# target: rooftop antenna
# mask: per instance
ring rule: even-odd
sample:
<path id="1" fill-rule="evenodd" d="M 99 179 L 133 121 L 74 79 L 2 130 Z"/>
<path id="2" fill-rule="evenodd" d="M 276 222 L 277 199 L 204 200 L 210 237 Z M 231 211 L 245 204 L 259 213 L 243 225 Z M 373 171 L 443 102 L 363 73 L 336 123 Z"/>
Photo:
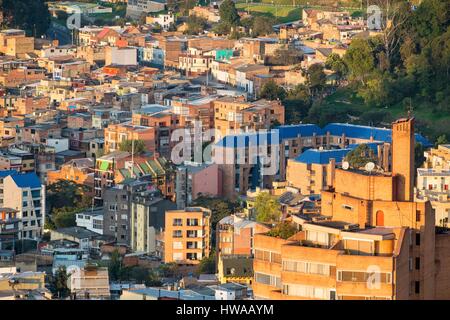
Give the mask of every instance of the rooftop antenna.
<path id="1" fill-rule="evenodd" d="M 131 172 L 130 171 L 131 178 L 135 178 L 134 171 L 134 137 L 132 140 L 132 148 L 131 153 L 132 153 L 131 157 L 132 157 L 130 170 Z"/>
<path id="2" fill-rule="evenodd" d="M 407 115 L 408 119 L 410 119 L 413 111 L 412 100 L 411 96 L 409 99 L 409 106 Z"/>

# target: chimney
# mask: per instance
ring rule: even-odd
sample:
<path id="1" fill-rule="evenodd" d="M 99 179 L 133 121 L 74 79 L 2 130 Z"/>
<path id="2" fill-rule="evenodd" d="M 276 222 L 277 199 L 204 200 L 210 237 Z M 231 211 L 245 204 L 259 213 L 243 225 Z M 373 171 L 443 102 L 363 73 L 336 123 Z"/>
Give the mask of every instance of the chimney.
<path id="1" fill-rule="evenodd" d="M 413 201 L 414 193 L 413 195 L 414 183 L 414 173 L 415 169 L 414 160 L 415 136 L 414 135 L 414 118 L 408 118 L 400 119 L 393 123 L 392 128 L 392 174 L 395 178 L 394 198 L 398 201 Z"/>

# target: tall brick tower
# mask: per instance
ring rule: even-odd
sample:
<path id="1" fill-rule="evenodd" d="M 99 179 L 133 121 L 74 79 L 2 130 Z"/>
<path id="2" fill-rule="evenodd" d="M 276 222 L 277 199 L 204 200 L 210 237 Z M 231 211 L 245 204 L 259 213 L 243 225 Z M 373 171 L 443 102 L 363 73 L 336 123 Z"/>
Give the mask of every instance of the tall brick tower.
<path id="1" fill-rule="evenodd" d="M 415 146 L 414 125 L 414 118 L 408 117 L 409 118 L 400 119 L 394 122 L 392 126 L 392 173 L 396 178 L 395 199 L 398 201 L 413 201 L 414 197 L 413 193 L 414 183 L 414 150 Z"/>

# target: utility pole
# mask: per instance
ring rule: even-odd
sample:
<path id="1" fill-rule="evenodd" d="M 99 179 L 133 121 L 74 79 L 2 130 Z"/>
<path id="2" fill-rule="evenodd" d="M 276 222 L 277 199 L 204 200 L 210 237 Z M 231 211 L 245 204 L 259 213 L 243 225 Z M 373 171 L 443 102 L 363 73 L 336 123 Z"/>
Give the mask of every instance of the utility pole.
<path id="1" fill-rule="evenodd" d="M 134 137 L 132 140 L 132 159 L 131 163 L 132 162 L 130 170 L 131 170 L 131 177 L 134 178 L 135 178 L 134 171 Z"/>

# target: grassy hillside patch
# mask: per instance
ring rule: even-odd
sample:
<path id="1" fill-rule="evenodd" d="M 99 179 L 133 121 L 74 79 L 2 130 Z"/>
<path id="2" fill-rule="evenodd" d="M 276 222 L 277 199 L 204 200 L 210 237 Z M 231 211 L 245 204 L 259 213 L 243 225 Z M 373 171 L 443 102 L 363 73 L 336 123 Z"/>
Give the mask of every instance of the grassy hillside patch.
<path id="1" fill-rule="evenodd" d="M 251 14 L 255 15 L 259 14 L 269 16 L 276 18 L 278 22 L 282 23 L 299 20 L 301 19 L 301 15 L 302 9 L 298 7 L 276 7 L 271 5 L 259 4 L 253 4 L 240 3 L 236 4 L 237 9 L 244 11 L 249 10 Z"/>
<path id="2" fill-rule="evenodd" d="M 385 126 L 389 126 L 390 122 L 402 117 L 406 117 L 409 107 L 409 102 L 406 104 L 401 103 L 394 105 L 381 108 L 374 107 L 370 107 L 350 88 L 342 88 L 325 98 L 322 103 L 318 108 L 321 112 L 348 115 L 346 120 L 340 119 L 346 122 L 364 125 Z M 412 100 L 413 114 L 416 119 L 416 129 L 431 141 L 435 141 L 437 137 L 443 134 L 450 135 L 450 114 L 446 114 L 441 112 L 432 112 L 430 102 L 426 101 Z"/>

